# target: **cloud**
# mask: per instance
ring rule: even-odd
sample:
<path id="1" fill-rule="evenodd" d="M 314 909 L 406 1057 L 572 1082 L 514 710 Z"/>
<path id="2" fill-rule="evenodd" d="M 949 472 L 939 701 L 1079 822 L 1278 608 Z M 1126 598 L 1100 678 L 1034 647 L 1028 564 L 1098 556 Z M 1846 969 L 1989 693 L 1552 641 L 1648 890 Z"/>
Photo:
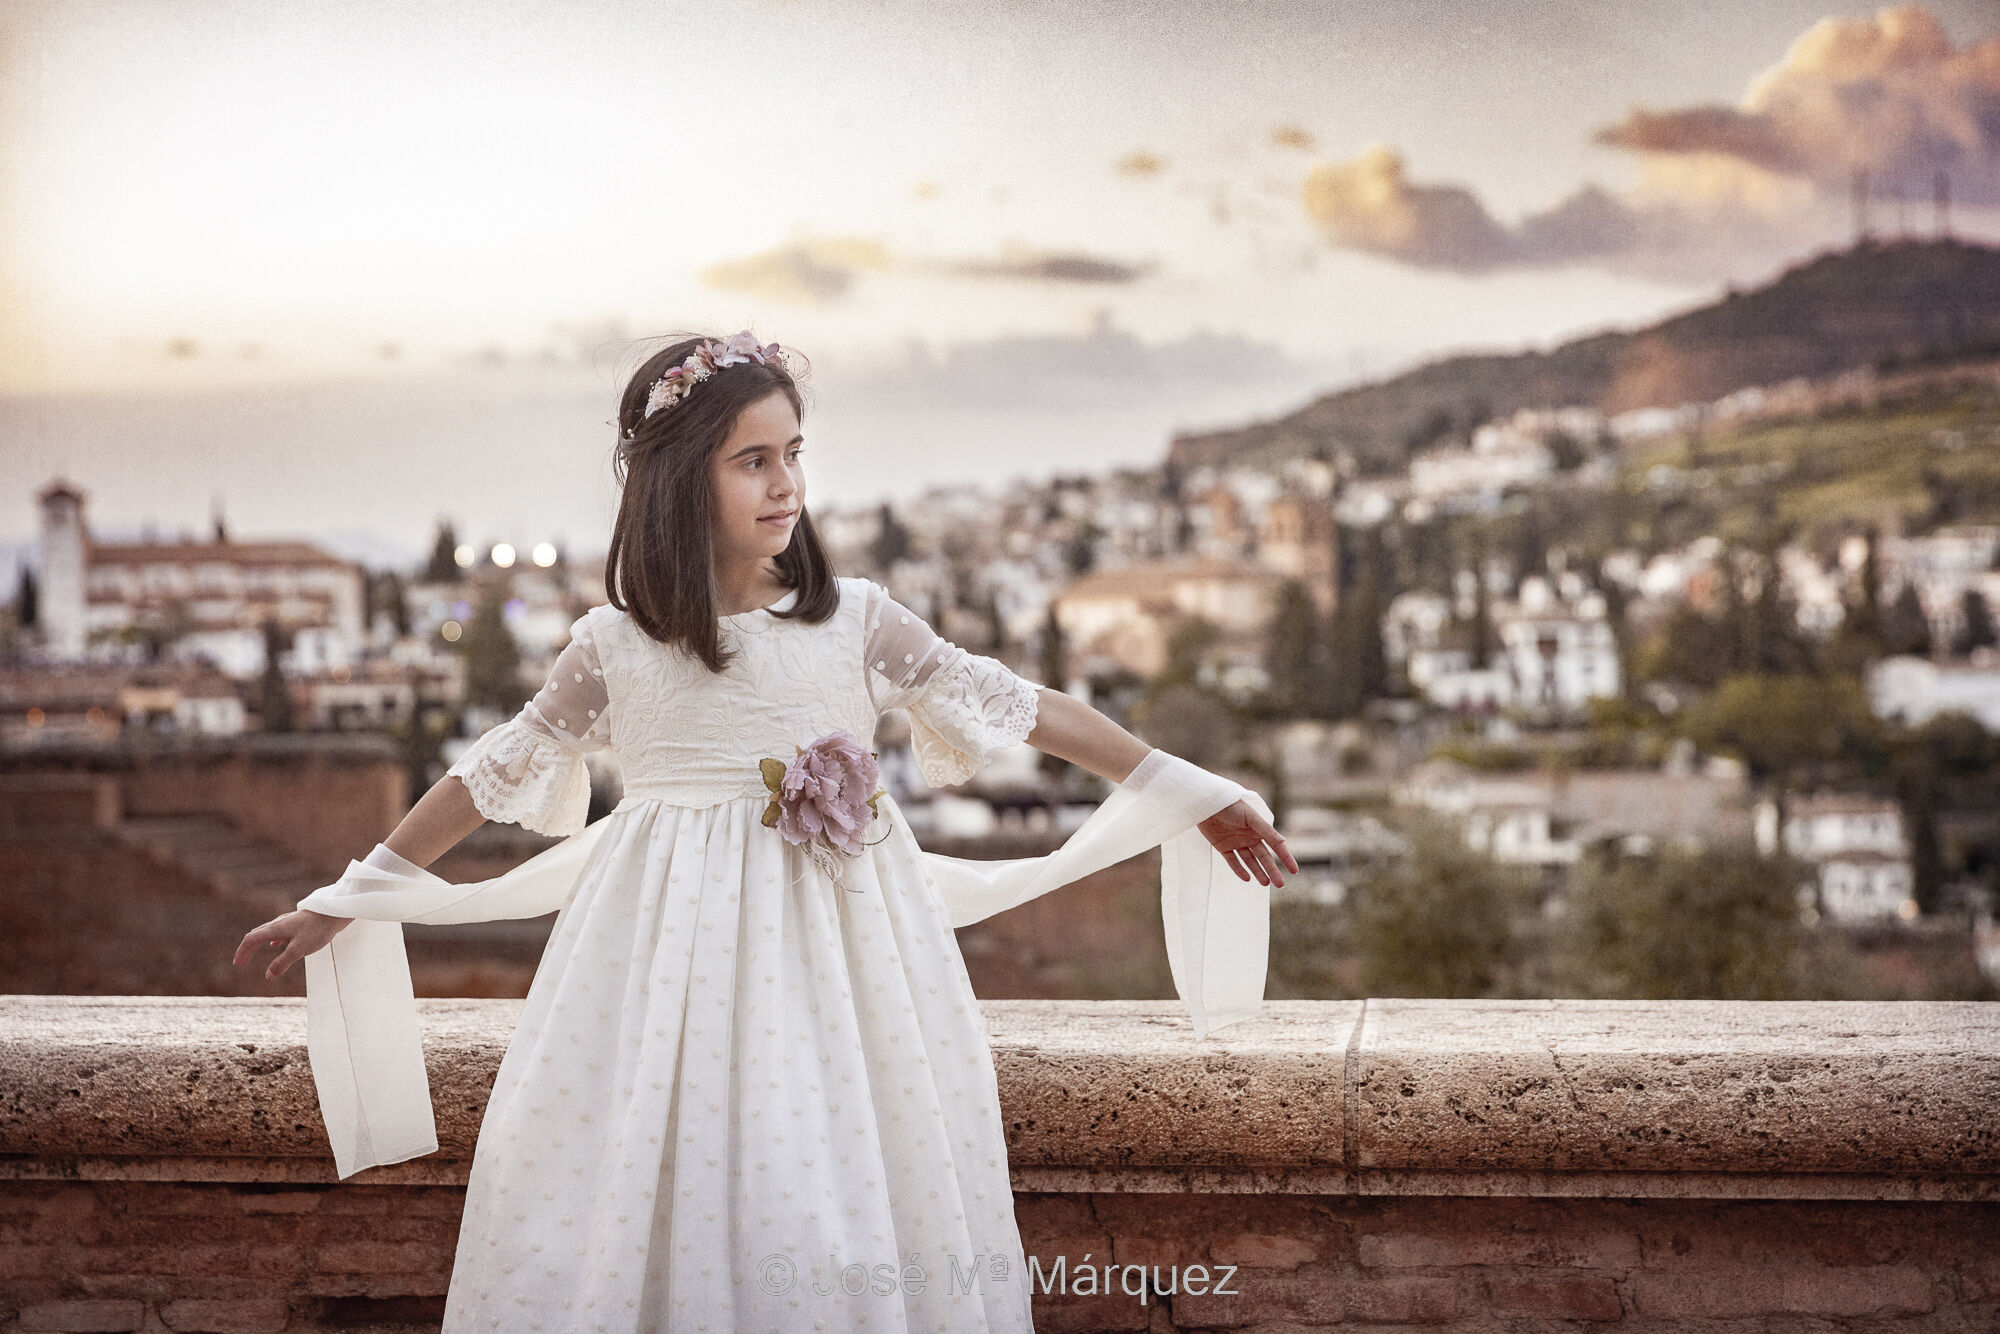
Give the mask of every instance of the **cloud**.
<path id="1" fill-rule="evenodd" d="M 997 258 L 962 257 L 942 258 L 899 254 L 876 242 L 849 236 L 795 242 L 740 259 L 721 262 L 700 271 L 701 280 L 712 287 L 739 291 L 800 305 L 829 305 L 846 296 L 863 273 L 890 271 L 979 280 L 1022 280 L 1066 284 L 1123 284 L 1137 281 L 1155 268 L 1153 262 L 1133 263 L 1075 252 L 1044 251 L 1015 243 L 1004 244 Z"/>
<path id="2" fill-rule="evenodd" d="M 1273 126 L 1269 132 L 1269 139 L 1271 144 L 1278 147 L 1302 151 L 1312 151 L 1316 146 L 1316 141 L 1309 131 L 1295 124 L 1286 123 Z"/>
<path id="3" fill-rule="evenodd" d="M 709 266 L 698 273 L 700 280 L 711 287 L 742 292 L 790 304 L 813 306 L 830 304 L 847 295 L 860 272 L 888 270 L 892 261 L 883 246 L 865 239 L 847 237 L 800 241 Z"/>
<path id="4" fill-rule="evenodd" d="M 940 409 L 1081 408 L 1104 409 L 1192 399 L 1226 388 L 1309 381 L 1326 368 L 1298 361 L 1275 344 L 1231 334 L 1200 332 L 1167 342 L 1149 343 L 1113 324 L 1107 312 L 1099 310 L 1087 329 L 1071 334 L 1011 336 L 956 344 L 936 350 L 916 340 L 906 345 L 900 358 L 856 370 L 850 392 L 876 406 Z"/>
<path id="5" fill-rule="evenodd" d="M 1424 267 L 1475 273 L 1509 267 L 1584 263 L 1673 282 L 1753 277 L 1813 246 L 1844 238 L 1854 171 L 1867 170 L 1873 194 L 1929 202 L 1935 173 L 1947 172 L 1954 202 L 1975 206 L 2000 205 L 2000 37 L 1956 50 L 1933 16 L 1919 6 L 1906 6 L 1863 18 L 1822 20 L 1802 35 L 1775 66 L 1755 78 L 1738 106 L 1699 105 L 1665 112 L 1636 108 L 1593 140 L 1642 155 L 1642 177 L 1619 195 L 1592 184 L 1510 227 L 1493 217 L 1475 193 L 1459 184 L 1412 182 L 1398 153 L 1377 143 L 1349 162 L 1321 163 L 1308 171 L 1300 195 L 1306 213 L 1332 243 Z"/>
<path id="6" fill-rule="evenodd" d="M 1067 283 L 1099 283 L 1120 284 L 1134 282 L 1154 269 L 1152 261 L 1134 264 L 1077 253 L 1042 252 L 1017 244 L 1006 244 L 999 259 L 908 260 L 909 268 L 955 277 L 1025 279 Z"/>
<path id="7" fill-rule="evenodd" d="M 1406 178 L 1403 158 L 1385 145 L 1373 144 L 1351 162 L 1316 166 L 1307 176 L 1303 190 L 1306 212 L 1336 243 L 1425 266 L 1478 271 L 1517 261 L 1514 241 L 1467 188 L 1451 185 L 1415 185 Z"/>
<path id="8" fill-rule="evenodd" d="M 1145 150 L 1136 150 L 1114 164 L 1114 171 L 1121 176 L 1137 179 L 1149 179 L 1162 175 L 1166 166 L 1165 160 Z"/>
<path id="9" fill-rule="evenodd" d="M 1867 170 L 1873 186 L 1890 195 L 1929 200 L 1936 172 L 1947 173 L 1954 198 L 1979 206 L 2000 204 L 2000 36 L 1956 50 L 1935 17 L 1920 6 L 1906 5 L 1863 18 L 1825 18 L 1801 35 L 1778 64 L 1756 78 L 1737 106 L 1706 105 L 1662 112 L 1634 109 L 1624 121 L 1597 132 L 1596 142 L 1650 154 L 1712 154 L 1839 192 L 1848 190 L 1855 170 Z"/>

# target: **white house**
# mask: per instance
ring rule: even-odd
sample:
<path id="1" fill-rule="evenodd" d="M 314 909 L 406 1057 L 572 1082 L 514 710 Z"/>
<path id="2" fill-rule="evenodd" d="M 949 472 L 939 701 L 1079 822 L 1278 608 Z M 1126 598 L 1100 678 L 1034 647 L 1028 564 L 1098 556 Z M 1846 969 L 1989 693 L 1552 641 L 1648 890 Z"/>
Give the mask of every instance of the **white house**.
<path id="1" fill-rule="evenodd" d="M 1785 848 L 1793 855 L 1816 865 L 1821 909 L 1835 921 L 1861 921 L 1916 916 L 1913 876 L 1900 808 L 1891 800 L 1858 794 L 1824 793 L 1795 798 L 1787 811 L 1782 834 Z M 1758 809 L 1758 840 L 1767 852 L 1774 848 L 1775 809 L 1768 801 Z"/>
<path id="2" fill-rule="evenodd" d="M 1914 917 L 1916 913 L 1912 869 L 1907 859 L 1866 852 L 1849 852 L 1832 857 L 1821 864 L 1819 882 L 1821 903 L 1828 916 L 1838 921 L 1859 921 Z"/>
<path id="3" fill-rule="evenodd" d="M 1917 726 L 1943 712 L 1960 711 L 1973 715 L 1987 730 L 2000 732 L 2000 661 L 1988 654 L 1965 663 L 1940 664 L 1920 657 L 1902 656 L 1881 659 L 1869 672 L 1867 686 L 1873 711 L 1880 717 Z"/>

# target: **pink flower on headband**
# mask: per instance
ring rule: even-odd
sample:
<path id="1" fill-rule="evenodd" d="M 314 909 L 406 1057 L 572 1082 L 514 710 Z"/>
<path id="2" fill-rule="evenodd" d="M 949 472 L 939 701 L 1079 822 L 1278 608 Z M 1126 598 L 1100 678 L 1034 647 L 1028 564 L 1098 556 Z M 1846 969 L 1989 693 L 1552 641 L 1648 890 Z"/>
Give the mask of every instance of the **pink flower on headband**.
<path id="1" fill-rule="evenodd" d="M 651 387 L 643 416 L 648 419 L 657 411 L 671 406 L 687 396 L 699 382 L 707 379 L 721 368 L 753 361 L 784 367 L 782 348 L 776 343 L 759 346 L 753 333 L 746 330 L 733 335 L 726 340 L 705 339 L 677 366 L 663 373 Z"/>
<path id="2" fill-rule="evenodd" d="M 834 850 L 853 857 L 869 844 L 861 837 L 877 813 L 879 768 L 873 755 L 845 730 L 834 730 L 799 748 L 790 764 L 768 758 L 760 762 L 762 777 L 772 796 L 761 823 L 775 828 L 787 842 L 802 846 L 837 880 L 840 870 L 825 853 Z"/>
<path id="3" fill-rule="evenodd" d="M 747 363 L 752 360 L 763 362 L 767 355 L 775 356 L 778 346 L 774 344 L 761 348 L 752 333 L 744 331 L 733 335 L 718 347 L 709 345 L 716 367 Z"/>

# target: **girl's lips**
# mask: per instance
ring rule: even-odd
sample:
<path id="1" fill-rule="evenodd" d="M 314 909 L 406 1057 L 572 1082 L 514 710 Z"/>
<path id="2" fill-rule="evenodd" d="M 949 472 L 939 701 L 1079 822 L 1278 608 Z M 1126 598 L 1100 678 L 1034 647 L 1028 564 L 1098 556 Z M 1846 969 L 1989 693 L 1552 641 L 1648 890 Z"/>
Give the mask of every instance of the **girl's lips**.
<path id="1" fill-rule="evenodd" d="M 788 522 L 795 517 L 796 511 L 792 511 L 779 515 L 762 517 L 757 521 L 767 523 L 780 524 Z"/>

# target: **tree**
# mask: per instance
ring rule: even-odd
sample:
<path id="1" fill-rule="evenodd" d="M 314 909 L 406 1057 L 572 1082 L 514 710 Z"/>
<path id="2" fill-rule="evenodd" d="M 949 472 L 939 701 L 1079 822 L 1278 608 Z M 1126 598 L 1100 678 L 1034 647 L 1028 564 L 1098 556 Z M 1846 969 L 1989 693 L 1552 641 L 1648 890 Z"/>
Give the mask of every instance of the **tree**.
<path id="1" fill-rule="evenodd" d="M 1962 625 L 1953 647 L 1958 655 L 1965 656 L 1977 649 L 1995 646 L 2000 641 L 1988 603 L 1981 590 L 1968 588 L 1961 596 L 1961 613 Z"/>
<path id="2" fill-rule="evenodd" d="M 1086 520 L 1078 526 L 1075 531 L 1063 544 L 1063 556 L 1066 570 L 1074 578 L 1079 578 L 1093 570 L 1096 564 L 1097 542 L 1103 531 L 1095 524 Z"/>
<path id="3" fill-rule="evenodd" d="M 1353 886 L 1353 939 L 1361 961 L 1362 982 L 1370 995 L 1448 998 L 1474 998 L 1504 994 L 1519 957 L 1515 923 L 1531 909 L 1532 889 L 1520 874 L 1467 847 L 1455 831 L 1440 822 L 1420 821 L 1411 828 L 1409 854 L 1388 863 Z"/>
<path id="4" fill-rule="evenodd" d="M 2000 760 L 2000 741 L 1970 714 L 1953 711 L 1939 714 L 1916 727 L 1902 730 L 1891 740 L 1889 768 L 1911 858 L 1914 896 L 1922 912 L 1933 913 L 1941 906 L 1948 871 L 1937 815 L 1948 805 L 1961 809 L 1983 809 L 1992 807 L 1991 783 Z"/>
<path id="5" fill-rule="evenodd" d="M 1681 731 L 1703 749 L 1733 754 L 1742 759 L 1756 780 L 1785 789 L 1818 780 L 1837 767 L 1870 768 L 1879 762 L 1882 745 L 1881 729 L 1861 683 L 1849 677 L 1739 675 L 1730 678 L 1682 715 Z"/>
<path id="6" fill-rule="evenodd" d="M 1881 640 L 1884 653 L 1929 656 L 1932 651 L 1932 638 L 1929 621 L 1914 583 L 1905 583 L 1883 618 Z"/>
<path id="7" fill-rule="evenodd" d="M 1330 652 L 1329 715 L 1338 719 L 1357 715 L 1368 700 L 1387 694 L 1388 666 L 1380 629 L 1386 600 L 1387 553 L 1379 527 L 1365 530 L 1341 544 L 1340 598 L 1326 636 Z"/>
<path id="8" fill-rule="evenodd" d="M 1280 588 L 1266 634 L 1265 667 L 1269 677 L 1272 702 L 1282 717 L 1305 717 L 1311 707 L 1316 678 L 1324 669 L 1318 612 L 1308 589 L 1302 581 L 1288 579 Z"/>
<path id="9" fill-rule="evenodd" d="M 1574 471 L 1582 466 L 1588 459 L 1588 451 L 1583 441 L 1566 431 L 1556 430 L 1549 435 L 1545 443 L 1550 452 L 1554 466 L 1559 471 Z"/>
<path id="10" fill-rule="evenodd" d="M 1483 670 L 1491 664 L 1495 642 L 1486 572 L 1487 548 L 1482 540 L 1475 545 L 1472 565 L 1475 585 L 1471 635 L 1472 667 Z"/>
<path id="11" fill-rule="evenodd" d="M 1039 639 L 1039 664 L 1042 682 L 1049 689 L 1062 691 L 1069 675 L 1067 637 L 1057 612 L 1057 602 L 1052 598 L 1047 605 Z M 1059 756 L 1044 752 L 1038 761 L 1041 772 L 1059 778 L 1066 770 L 1069 764 Z"/>
<path id="12" fill-rule="evenodd" d="M 1153 690 L 1158 691 L 1174 685 L 1198 683 L 1201 667 L 1211 646 L 1220 639 L 1220 627 L 1201 616 L 1188 616 L 1180 619 L 1169 636 L 1166 648 L 1167 660 L 1162 671 L 1151 684 Z"/>
<path id="13" fill-rule="evenodd" d="M 290 647 L 291 635 L 273 618 L 266 617 L 261 627 L 264 644 L 264 663 L 260 681 L 259 712 L 263 730 L 269 732 L 292 732 L 296 727 L 289 685 L 280 665 L 280 655 Z"/>
<path id="14" fill-rule="evenodd" d="M 890 504 L 885 501 L 879 507 L 878 530 L 870 545 L 870 559 L 874 568 L 886 575 L 896 562 L 906 559 L 911 549 L 911 533 L 907 526 L 900 522 Z"/>
<path id="15" fill-rule="evenodd" d="M 15 614 L 16 624 L 24 629 L 35 626 L 38 620 L 38 585 L 32 568 L 24 564 L 20 568 L 15 601 Z"/>
<path id="16" fill-rule="evenodd" d="M 410 622 L 403 578 L 395 571 L 364 574 L 365 624 L 372 629 L 378 613 L 387 613 L 398 636 L 408 634 Z"/>
<path id="17" fill-rule="evenodd" d="M 425 579 L 429 582 L 456 582 L 462 579 L 464 573 L 457 563 L 455 555 L 458 543 L 453 526 L 448 520 L 441 520 L 435 538 L 432 551 L 425 570 Z"/>
<path id="18" fill-rule="evenodd" d="M 1799 969 L 1808 944 L 1797 901 L 1797 888 L 1807 871 L 1787 857 L 1766 858 L 1739 844 L 1692 853 L 1670 849 L 1650 858 L 1580 864 L 1569 880 L 1554 943 L 1559 970 L 1569 988 L 1594 997 L 1640 999 L 1804 999 L 1814 985 Z"/>
<path id="19" fill-rule="evenodd" d="M 998 604 L 997 590 L 989 587 L 984 600 L 983 609 L 987 623 L 989 650 L 991 654 L 997 656 L 1004 652 L 1007 646 L 1007 637 L 1005 623 Z"/>
<path id="20" fill-rule="evenodd" d="M 499 586 L 489 587 L 481 596 L 457 646 L 464 661 L 464 703 L 509 714 L 519 709 L 531 694 L 521 680 L 519 648 L 505 620 L 505 598 Z"/>

